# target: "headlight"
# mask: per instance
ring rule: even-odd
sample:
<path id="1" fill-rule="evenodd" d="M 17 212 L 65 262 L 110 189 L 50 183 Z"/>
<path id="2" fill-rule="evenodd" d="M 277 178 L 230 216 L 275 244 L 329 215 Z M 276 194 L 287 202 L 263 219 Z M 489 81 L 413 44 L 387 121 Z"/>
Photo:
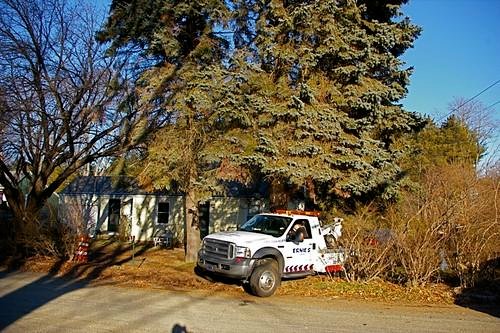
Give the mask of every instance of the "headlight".
<path id="1" fill-rule="evenodd" d="M 245 247 L 236 246 L 235 249 L 235 257 L 246 258 L 251 258 L 251 252 L 249 248 Z"/>

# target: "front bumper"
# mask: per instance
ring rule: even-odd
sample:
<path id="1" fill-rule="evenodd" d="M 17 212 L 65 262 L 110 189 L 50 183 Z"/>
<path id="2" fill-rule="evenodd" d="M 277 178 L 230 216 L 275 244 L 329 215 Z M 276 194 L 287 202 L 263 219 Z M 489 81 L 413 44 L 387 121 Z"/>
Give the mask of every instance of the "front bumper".
<path id="1" fill-rule="evenodd" d="M 218 258 L 214 258 L 204 255 L 203 251 L 200 251 L 198 254 L 197 266 L 204 271 L 223 276 L 235 279 L 245 280 L 249 277 L 252 272 L 253 266 L 256 259 L 249 259 L 237 258 L 229 260 L 226 260 Z"/>

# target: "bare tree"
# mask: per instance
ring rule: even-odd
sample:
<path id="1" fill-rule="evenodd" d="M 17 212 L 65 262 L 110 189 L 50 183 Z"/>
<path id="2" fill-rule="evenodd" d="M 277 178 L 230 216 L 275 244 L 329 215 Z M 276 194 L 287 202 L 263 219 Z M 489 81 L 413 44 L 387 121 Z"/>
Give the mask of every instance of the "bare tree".
<path id="1" fill-rule="evenodd" d="M 465 123 L 468 127 L 477 137 L 478 144 L 486 150 L 485 153 L 487 159 L 483 158 L 481 165 L 483 169 L 493 168 L 495 163 L 498 163 L 499 153 L 498 133 L 499 121 L 493 117 L 493 111 L 495 110 L 485 106 L 482 102 L 475 100 L 467 100 L 463 98 L 456 98 L 448 106 L 449 110 L 455 114 L 459 119 Z"/>
<path id="2" fill-rule="evenodd" d="M 468 101 L 463 98 L 457 98 L 449 104 L 449 109 L 455 113 L 458 117 L 461 120 L 468 125 L 470 129 L 476 133 L 480 144 L 486 144 L 489 139 L 493 136 L 496 125 L 494 120 L 489 112 L 487 107 L 480 101 Z"/>
<path id="3" fill-rule="evenodd" d="M 133 106 L 133 98 L 127 86 L 126 68 L 127 60 L 118 56 L 106 56 L 105 46 L 95 42 L 95 33 L 102 23 L 96 10 L 84 3 L 61 0 L 0 0 L 0 181 L 15 218 L 15 235 L 20 235 L 38 221 L 39 212 L 48 198 L 72 175 L 83 167 L 107 157 L 121 154 L 138 142 L 145 132 L 144 127 L 139 130 L 137 124 L 151 124 L 146 115 Z"/>

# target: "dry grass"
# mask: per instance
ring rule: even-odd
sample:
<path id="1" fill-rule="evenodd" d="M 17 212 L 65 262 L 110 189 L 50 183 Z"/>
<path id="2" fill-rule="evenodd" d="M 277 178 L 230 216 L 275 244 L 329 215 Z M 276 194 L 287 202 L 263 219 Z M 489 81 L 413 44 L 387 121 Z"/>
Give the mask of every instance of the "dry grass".
<path id="1" fill-rule="evenodd" d="M 144 246 L 137 246 L 132 250 L 130 244 L 121 244 L 117 242 L 105 241 L 98 241 L 91 246 L 91 260 L 87 263 L 65 262 L 59 263 L 51 258 L 41 257 L 33 258 L 23 264 L 22 269 L 40 272 L 47 272 L 51 271 L 57 275 L 69 278 L 86 279 L 92 285 L 109 285 L 138 288 L 174 290 L 179 291 L 198 291 L 214 293 L 232 296 L 246 296 L 241 286 L 220 282 L 212 282 L 198 276 L 194 272 L 194 264 L 183 262 L 184 253 L 182 249 L 161 249 Z M 419 287 L 409 288 L 379 280 L 375 280 L 368 283 L 356 282 L 348 282 L 340 278 L 323 275 L 319 275 L 302 279 L 284 281 L 278 290 L 276 295 L 324 298 L 336 298 L 379 301 L 384 302 L 418 304 L 452 304 L 454 300 L 452 289 L 444 284 L 431 284 L 425 287 Z"/>
<path id="2" fill-rule="evenodd" d="M 454 300 L 454 296 L 452 290 L 449 286 L 442 284 L 430 284 L 425 287 L 407 287 L 379 280 L 375 280 L 368 282 L 350 282 L 337 278 L 331 278 L 320 275 L 305 279 L 292 281 L 284 283 L 279 291 L 279 294 L 288 295 L 295 295 L 330 298 L 339 298 L 365 300 L 372 300 L 392 303 L 425 304 L 452 304 Z"/>

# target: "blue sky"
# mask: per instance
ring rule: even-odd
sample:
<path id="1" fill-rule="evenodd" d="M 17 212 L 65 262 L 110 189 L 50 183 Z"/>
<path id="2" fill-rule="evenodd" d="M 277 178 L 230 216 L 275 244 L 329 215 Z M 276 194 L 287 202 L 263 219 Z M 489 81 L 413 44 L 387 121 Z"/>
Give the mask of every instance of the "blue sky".
<path id="1" fill-rule="evenodd" d="M 448 104 L 456 98 L 461 97 L 465 99 L 472 97 L 500 79 L 500 0 L 410 0 L 409 4 L 403 7 L 404 14 L 410 17 L 414 23 L 423 28 L 422 34 L 415 43 L 414 48 L 407 51 L 403 58 L 409 66 L 414 66 L 414 71 L 409 88 L 409 94 L 402 102 L 407 109 L 426 114 L 438 119 L 449 113 Z M 500 82 L 479 96 L 475 100 L 480 101 L 487 107 L 500 100 Z M 500 118 L 500 103 L 488 110 L 493 117 Z"/>
<path id="2" fill-rule="evenodd" d="M 406 109 L 431 116 L 438 122 L 450 113 L 449 104 L 456 98 L 469 99 L 496 82 L 500 80 L 500 0 L 411 0 L 402 10 L 404 14 L 423 29 L 422 33 L 415 43 L 414 48 L 407 51 L 403 57 L 407 65 L 415 68 L 411 78 L 408 95 L 402 102 Z M 500 102 L 487 110 L 492 121 L 497 124 L 488 147 L 489 154 L 482 160 L 500 160 Z M 500 81 L 475 99 L 488 107 L 500 101 Z"/>

